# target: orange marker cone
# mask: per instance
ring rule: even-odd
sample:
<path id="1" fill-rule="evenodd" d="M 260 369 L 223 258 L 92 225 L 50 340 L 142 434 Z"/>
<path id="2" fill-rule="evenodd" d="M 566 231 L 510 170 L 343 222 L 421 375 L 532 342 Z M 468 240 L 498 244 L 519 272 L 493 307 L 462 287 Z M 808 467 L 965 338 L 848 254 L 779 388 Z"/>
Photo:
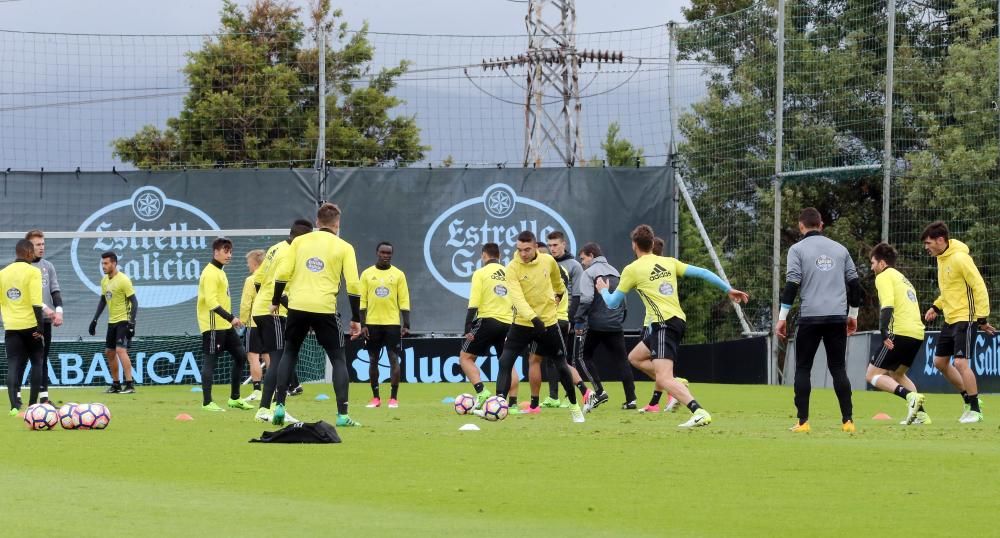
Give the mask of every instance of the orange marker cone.
<path id="1" fill-rule="evenodd" d="M 185 413 L 181 413 L 175 417 L 175 420 L 180 421 L 191 421 L 195 419 L 190 415 Z"/>
<path id="2" fill-rule="evenodd" d="M 883 412 L 879 412 L 872 417 L 873 420 L 883 420 L 885 421 L 892 420 L 892 417 L 887 414 Z"/>

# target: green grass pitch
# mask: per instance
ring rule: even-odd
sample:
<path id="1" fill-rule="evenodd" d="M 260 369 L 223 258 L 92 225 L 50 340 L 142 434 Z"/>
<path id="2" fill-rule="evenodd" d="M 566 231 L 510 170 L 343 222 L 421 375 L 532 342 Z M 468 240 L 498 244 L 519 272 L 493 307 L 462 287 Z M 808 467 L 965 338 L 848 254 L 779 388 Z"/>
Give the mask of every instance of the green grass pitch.
<path id="1" fill-rule="evenodd" d="M 256 535 L 419 536 L 499 535 L 508 536 L 870 536 L 991 535 L 1000 533 L 995 515 L 1000 503 L 1000 402 L 985 401 L 986 423 L 958 425 L 961 403 L 957 395 L 929 395 L 927 406 L 933 426 L 897 426 L 904 413 L 904 400 L 883 393 L 855 392 L 858 434 L 841 433 L 835 399 L 831 390 L 813 390 L 812 434 L 792 434 L 792 396 L 789 387 L 692 385 L 698 400 L 713 413 L 713 425 L 689 432 L 675 428 L 689 413 L 646 415 L 621 410 L 620 384 L 609 386 L 613 400 L 588 416 L 585 424 L 572 424 L 567 410 L 547 410 L 537 416 L 512 416 L 499 424 L 457 415 L 441 399 L 471 390 L 467 384 L 402 385 L 399 410 L 363 408 L 370 393 L 367 385 L 352 384 L 352 415 L 364 428 L 341 428 L 341 445 L 266 445 L 247 442 L 271 426 L 254 423 L 251 411 L 200 412 L 200 395 L 185 387 L 140 387 L 138 395 L 104 395 L 98 389 L 54 390 L 55 399 L 107 403 L 114 417 L 107 431 L 28 432 L 20 419 L 6 417 L 0 432 L 2 492 L 0 496 L 0 527 L 6 536 L 252 536 Z M 289 411 L 303 420 L 335 420 L 335 402 L 313 400 L 317 393 L 333 394 L 328 385 L 310 384 L 305 395 L 289 399 Z M 649 398 L 651 383 L 639 383 L 640 401 Z M 879 410 L 891 414 L 891 423 L 870 419 Z M 469 421 L 483 428 L 477 432 L 457 431 Z M 191 413 L 193 422 L 174 421 L 178 413 Z"/>

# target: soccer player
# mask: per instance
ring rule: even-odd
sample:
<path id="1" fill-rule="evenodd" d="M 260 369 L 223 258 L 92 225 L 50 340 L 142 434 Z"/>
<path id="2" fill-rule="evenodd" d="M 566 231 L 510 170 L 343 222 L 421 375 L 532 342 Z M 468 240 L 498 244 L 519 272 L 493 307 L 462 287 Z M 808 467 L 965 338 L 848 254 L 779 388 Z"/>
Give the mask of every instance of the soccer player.
<path id="1" fill-rule="evenodd" d="M 36 403 L 45 374 L 45 364 L 42 329 L 43 323 L 42 276 L 39 269 L 30 265 L 36 256 L 31 240 L 18 240 L 15 246 L 16 260 L 0 271 L 0 290 L 4 290 L 0 298 L 0 316 L 3 320 L 5 332 L 5 348 L 8 362 L 7 377 L 7 391 L 11 406 L 10 415 L 17 416 L 21 406 L 18 396 L 21 380 L 19 373 L 24 371 L 23 362 L 31 361 L 31 379 L 29 397 L 29 404 Z"/>
<path id="2" fill-rule="evenodd" d="M 213 375 L 218 358 L 224 352 L 228 352 L 231 360 L 230 383 L 230 396 L 227 407 L 251 411 L 252 405 L 240 399 L 240 382 L 243 364 L 246 360 L 246 353 L 236 330 L 244 326 L 242 321 L 231 313 L 232 308 L 228 280 L 224 268 L 232 259 L 232 242 L 227 238 L 221 237 L 214 240 L 212 245 L 213 259 L 203 270 L 200 276 L 198 289 L 197 312 L 199 327 L 202 335 L 203 353 L 203 362 L 201 366 L 203 410 L 211 412 L 221 412 L 226 411 L 212 400 Z"/>
<path id="3" fill-rule="evenodd" d="M 584 415 L 573 390 L 572 375 L 566 359 L 564 346 L 557 321 L 558 302 L 567 291 L 558 264 L 552 256 L 539 252 L 535 235 L 529 231 L 522 231 L 517 237 L 517 254 L 507 266 L 505 272 L 506 284 L 515 312 L 514 320 L 508 333 L 500 359 L 496 393 L 506 399 L 511 385 L 511 373 L 518 354 L 530 344 L 534 344 L 531 354 L 536 356 L 536 361 L 548 360 L 556 362 L 561 382 L 568 395 L 572 420 L 576 422 L 584 422 Z M 537 397 L 533 394 L 533 404 Z"/>
<path id="4" fill-rule="evenodd" d="M 263 389 L 260 406 L 255 416 L 256 421 L 269 422 L 273 419 L 270 409 L 277 384 L 278 371 L 285 344 L 285 332 L 287 320 L 287 293 L 282 295 L 277 312 L 272 314 L 270 308 L 275 285 L 274 276 L 278 262 L 295 238 L 313 231 L 312 223 L 304 219 L 296 219 L 291 227 L 288 238 L 271 246 L 266 253 L 261 266 L 254 275 L 254 286 L 258 289 L 252 307 L 254 321 L 257 326 L 262 345 L 262 353 L 267 363 L 267 370 L 264 376 Z M 298 386 L 298 379 L 294 369 L 292 373 L 291 386 Z M 286 412 L 286 420 L 293 422 L 297 421 Z"/>
<path id="5" fill-rule="evenodd" d="M 247 253 L 246 260 L 249 274 L 245 280 L 241 296 L 239 318 L 246 328 L 245 335 L 246 348 L 253 388 L 253 392 L 243 401 L 250 402 L 260 399 L 261 395 L 262 372 L 261 361 L 263 346 L 260 334 L 252 315 L 252 307 L 257 291 L 254 281 L 255 273 L 260 267 L 265 255 L 264 250 L 254 249 Z"/>
<path id="6" fill-rule="evenodd" d="M 481 381 L 480 373 L 475 361 L 478 356 L 487 356 L 491 346 L 499 358 L 513 318 L 512 304 L 509 296 L 504 267 L 499 263 L 500 249 L 496 243 L 485 243 L 481 251 L 481 267 L 473 273 L 471 281 L 468 308 L 464 332 L 465 336 L 459 357 L 460 365 L 464 373 L 472 385 L 476 394 L 476 409 L 481 408 L 483 404 L 492 394 Z M 518 413 L 516 397 L 518 378 L 516 370 L 512 370 L 511 377 L 512 382 L 508 402 L 510 413 Z"/>
<path id="7" fill-rule="evenodd" d="M 297 364 L 300 348 L 309 330 L 313 330 L 319 343 L 324 349 L 331 363 L 334 390 L 336 395 L 338 412 L 336 426 L 361 426 L 348 415 L 349 376 L 340 319 L 337 313 L 337 296 L 340 290 L 341 280 L 345 280 L 351 311 L 351 337 L 360 337 L 360 285 L 354 248 L 337 235 L 340 229 L 341 211 L 334 203 L 323 203 L 318 210 L 316 220 L 317 230 L 296 238 L 281 257 L 275 272 L 275 284 L 270 310 L 272 314 L 277 314 L 280 299 L 287 285 L 289 289 L 286 343 L 278 373 L 275 408 L 272 417 L 272 424 L 281 425 L 285 419 L 285 401 L 291 374 Z"/>
<path id="8" fill-rule="evenodd" d="M 808 423 L 811 386 L 810 375 L 815 355 L 821 342 L 825 346 L 828 368 L 831 374 L 842 417 L 842 432 L 855 433 L 850 383 L 846 371 L 846 351 L 847 337 L 856 332 L 858 312 L 863 296 L 855 264 L 846 247 L 822 235 L 824 224 L 818 210 L 810 206 L 800 211 L 798 226 L 802 239 L 788 250 L 786 283 L 782 292 L 779 319 L 775 327 L 777 335 L 783 339 L 787 338 L 787 317 L 796 296 L 801 291 L 800 317 L 798 322 L 795 358 L 794 400 L 799 421 L 789 430 L 796 433 L 807 433 L 812 429 Z"/>
<path id="9" fill-rule="evenodd" d="M 983 420 L 978 394 L 977 380 L 970 364 L 977 327 L 991 335 L 997 331 L 989 323 L 990 305 L 988 293 L 984 280 L 970 255 L 968 246 L 958 240 L 949 238 L 949 229 L 943 221 L 935 221 L 927 226 L 920 237 L 929 255 L 937 258 L 939 294 L 923 318 L 930 323 L 940 315 L 944 315 L 944 321 L 935 352 L 934 365 L 960 393 L 964 400 L 965 408 L 959 419 L 959 423 L 975 423 Z M 954 366 L 950 363 L 954 355 Z"/>
<path id="10" fill-rule="evenodd" d="M 410 300 L 405 274 L 392 264 L 393 248 L 391 243 L 384 241 L 378 244 L 376 250 L 377 260 L 376 264 L 364 270 L 360 276 L 361 292 L 360 302 L 361 334 L 368 352 L 370 383 L 373 397 L 366 407 L 376 408 L 381 406 L 379 387 L 379 363 L 381 351 L 385 347 L 390 367 L 390 379 L 391 393 L 388 408 L 397 408 L 400 376 L 401 339 L 408 334 L 410 325 Z"/>
<path id="11" fill-rule="evenodd" d="M 128 352 L 131 341 L 135 334 L 136 319 L 139 304 L 132 283 L 128 276 L 118 270 L 118 257 L 114 252 L 108 251 L 101 254 L 102 270 L 105 274 L 101 282 L 102 295 L 99 300 L 96 311 L 87 331 L 91 336 L 95 336 L 98 319 L 107 305 L 108 311 L 108 323 L 105 344 L 105 356 L 108 363 L 112 379 L 112 385 L 104 392 L 126 394 L 135 393 L 132 371 L 132 365 Z M 119 382 L 119 362 L 121 366 L 125 383 L 124 389 Z"/>
<path id="12" fill-rule="evenodd" d="M 620 280 L 620 273 L 608 263 L 599 244 L 591 242 L 586 244 L 581 248 L 579 256 L 585 269 L 580 284 L 581 299 L 574 318 L 576 335 L 582 340 L 582 359 L 593 376 L 594 383 L 598 386 L 598 393 L 593 402 L 603 402 L 609 399 L 600 382 L 593 360 L 594 353 L 600 347 L 604 347 L 615 362 L 619 365 L 625 397 L 622 409 L 637 409 L 635 387 L 631 366 L 628 360 L 623 328 L 627 308 L 610 309 L 596 290 L 595 283 L 598 278 L 607 279 L 611 292 L 615 290 Z"/>
<path id="13" fill-rule="evenodd" d="M 930 419 L 923 408 L 925 397 L 917 392 L 915 385 L 906 375 L 923 343 L 924 330 L 915 289 L 905 276 L 895 268 L 898 255 L 896 249 L 884 242 L 874 246 L 870 254 L 871 270 L 876 276 L 875 281 L 880 307 L 880 317 L 879 328 L 883 343 L 882 347 L 872 358 L 866 372 L 866 380 L 876 389 L 895 394 L 907 402 L 907 418 L 900 424 L 930 424 Z"/>
<path id="14" fill-rule="evenodd" d="M 665 246 L 665 240 L 658 236 L 653 238 L 652 253 L 657 256 L 662 256 Z M 667 394 L 667 402 L 663 410 L 665 412 L 673 412 L 679 402 L 673 395 Z M 655 413 L 660 411 L 659 403 L 648 405 L 638 411 L 641 413 Z M 675 377 L 676 380 L 687 386 L 688 382 L 686 378 Z M 658 398 L 654 398 L 654 401 L 659 402 Z"/>
<path id="15" fill-rule="evenodd" d="M 43 320 L 42 331 L 44 342 L 44 356 L 48 364 L 53 326 L 60 327 L 63 323 L 63 303 L 59 283 L 54 265 L 44 258 L 45 252 L 45 241 L 43 231 L 35 229 L 26 233 L 25 239 L 31 241 L 34 247 L 35 256 L 32 265 L 38 268 L 42 275 L 43 301 Z M 43 375 L 39 398 L 41 404 L 49 401 L 47 384 L 49 376 Z M 25 361 L 17 379 L 23 379 L 24 369 L 28 366 Z"/>
<path id="16" fill-rule="evenodd" d="M 734 288 L 710 271 L 693 265 L 685 264 L 671 257 L 656 256 L 651 253 L 654 235 L 652 228 L 644 224 L 635 228 L 631 234 L 632 247 L 637 259 L 623 269 L 617 290 L 609 292 L 610 285 L 605 278 L 597 278 L 595 286 L 610 309 L 620 307 L 625 298 L 625 294 L 634 289 L 642 299 L 646 311 L 642 341 L 628 354 L 631 364 L 657 382 L 654 398 L 658 400 L 664 390 L 673 395 L 692 412 L 691 418 L 678 426 L 685 428 L 708 426 L 713 418 L 694 398 L 687 386 L 677 380 L 673 374 L 682 337 L 686 328 L 685 316 L 678 299 L 678 277 L 690 277 L 702 279 L 724 290 L 733 301 L 747 302 L 748 294 Z"/>

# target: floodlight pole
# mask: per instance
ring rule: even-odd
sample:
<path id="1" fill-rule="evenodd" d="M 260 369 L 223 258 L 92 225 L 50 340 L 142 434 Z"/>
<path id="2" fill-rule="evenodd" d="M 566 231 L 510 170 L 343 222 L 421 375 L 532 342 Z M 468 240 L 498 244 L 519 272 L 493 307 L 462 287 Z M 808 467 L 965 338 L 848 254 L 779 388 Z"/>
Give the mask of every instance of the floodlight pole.
<path id="1" fill-rule="evenodd" d="M 891 179 L 894 160 L 892 150 L 892 119 L 893 113 L 894 67 L 895 18 L 896 0 L 888 0 L 886 5 L 887 15 L 887 41 L 885 91 L 884 126 L 883 171 L 883 189 L 881 233 L 882 241 L 889 242 L 889 215 L 891 191 Z"/>

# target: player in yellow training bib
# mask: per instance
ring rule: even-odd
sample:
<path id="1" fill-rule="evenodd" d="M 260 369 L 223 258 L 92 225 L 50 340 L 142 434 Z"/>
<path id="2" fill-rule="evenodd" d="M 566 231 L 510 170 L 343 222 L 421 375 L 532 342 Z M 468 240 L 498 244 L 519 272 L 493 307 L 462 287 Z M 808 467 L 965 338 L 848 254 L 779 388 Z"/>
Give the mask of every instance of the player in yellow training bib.
<path id="1" fill-rule="evenodd" d="M 685 264 L 673 258 L 652 255 L 654 233 L 649 225 L 640 225 L 631 232 L 632 247 L 637 259 L 623 269 L 616 291 L 608 292 L 609 285 L 606 279 L 598 278 L 595 285 L 608 307 L 614 309 L 620 307 L 629 291 L 635 290 L 642 300 L 646 311 L 642 341 L 629 353 L 629 362 L 656 382 L 656 390 L 650 405 L 656 405 L 665 389 L 692 412 L 691 418 L 678 426 L 686 428 L 707 426 L 713 418 L 693 397 L 687 386 L 674 377 L 674 365 L 677 360 L 680 343 L 686 328 L 685 316 L 678 299 L 678 276 L 700 278 L 724 290 L 734 302 L 746 302 L 749 298 L 747 294 L 732 287 L 712 272 L 696 266 Z"/>
<path id="2" fill-rule="evenodd" d="M 392 264 L 393 246 L 384 240 L 376 247 L 377 263 L 361 273 L 361 295 L 360 299 L 361 333 L 369 358 L 369 379 L 373 397 L 366 407 L 375 408 L 381 405 L 379 386 L 379 365 L 381 350 L 385 347 L 390 369 L 391 394 L 388 404 L 389 409 L 398 407 L 398 390 L 400 379 L 401 338 L 407 335 L 410 327 L 410 299 L 405 274 Z"/>
<path id="3" fill-rule="evenodd" d="M 923 408 L 925 397 L 918 392 L 914 384 L 906 374 L 924 342 L 924 328 L 915 289 L 905 276 L 896 269 L 897 251 L 890 245 L 883 242 L 872 248 L 870 259 L 872 272 L 876 274 L 875 282 L 880 308 L 879 328 L 883 345 L 871 359 L 866 374 L 867 381 L 877 389 L 897 395 L 907 401 L 907 416 L 900 424 L 929 424 L 931 420 Z"/>
<path id="4" fill-rule="evenodd" d="M 105 392 L 127 394 L 135 392 L 132 371 L 132 365 L 128 352 L 135 331 L 138 302 L 132 283 L 128 276 L 118 270 L 118 256 L 109 250 L 101 255 L 102 270 L 105 274 L 101 282 L 102 293 L 94 317 L 89 326 L 89 334 L 94 337 L 98 320 L 106 305 L 108 309 L 108 324 L 105 343 L 105 356 L 112 376 L 111 385 Z M 121 386 L 119 379 L 119 361 L 124 374 L 125 386 Z"/>
<path id="5" fill-rule="evenodd" d="M 252 317 L 252 305 L 257 293 L 257 289 L 254 283 L 255 274 L 259 269 L 266 253 L 260 249 L 254 249 L 247 253 L 246 258 L 248 275 L 245 279 L 241 295 L 239 317 L 246 328 L 244 335 L 244 346 L 247 352 L 247 359 L 249 364 L 253 393 L 243 400 L 248 402 L 255 401 L 261 397 L 262 371 L 261 359 L 262 351 L 262 343 L 258 328 Z"/>
<path id="6" fill-rule="evenodd" d="M 21 380 L 17 373 L 24 371 L 21 364 L 30 360 L 31 376 L 29 405 L 36 403 L 45 373 L 44 347 L 42 329 L 43 320 L 42 275 L 38 268 L 31 265 L 34 255 L 34 247 L 30 240 L 20 240 L 15 245 L 16 260 L 0 271 L 0 316 L 3 320 L 5 332 L 4 336 L 7 359 L 7 393 L 11 405 L 10 416 L 17 416 L 20 410 L 18 395 Z"/>

